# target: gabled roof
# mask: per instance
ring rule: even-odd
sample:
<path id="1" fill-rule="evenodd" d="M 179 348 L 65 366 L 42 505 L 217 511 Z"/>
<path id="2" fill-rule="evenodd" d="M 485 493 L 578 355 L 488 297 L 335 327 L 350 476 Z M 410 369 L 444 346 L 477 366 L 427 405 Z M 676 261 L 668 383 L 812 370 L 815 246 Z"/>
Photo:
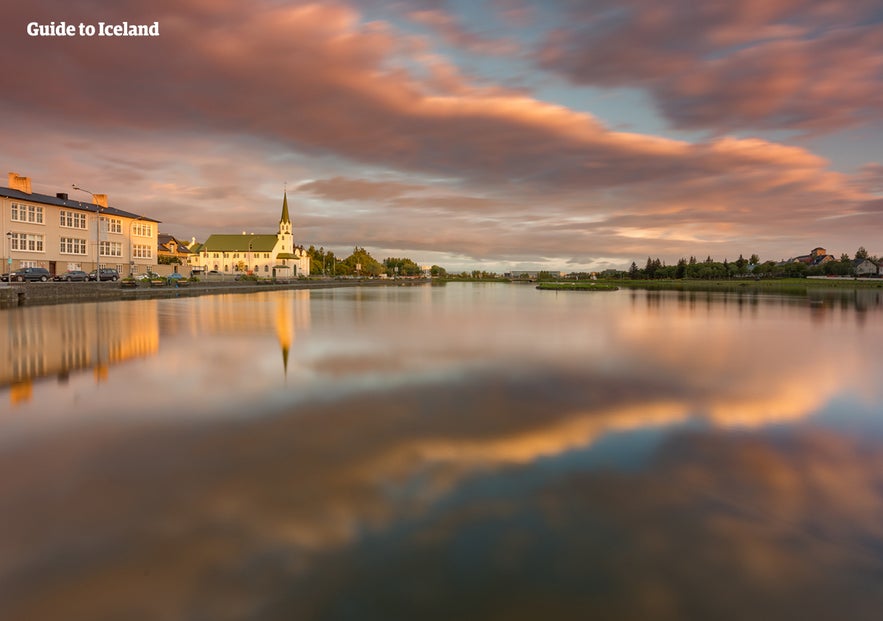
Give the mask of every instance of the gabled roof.
<path id="1" fill-rule="evenodd" d="M 213 234 L 206 241 L 201 250 L 209 252 L 248 252 L 250 250 L 254 252 L 271 252 L 275 248 L 277 241 L 277 236 L 273 234 L 239 235 L 233 234 Z"/>
<path id="2" fill-rule="evenodd" d="M 4 197 L 12 199 L 62 207 L 84 211 L 92 212 L 96 212 L 100 209 L 102 215 L 117 216 L 152 222 L 159 223 L 160 221 L 138 214 L 118 209 L 113 207 L 101 208 L 96 204 L 75 200 L 58 198 L 60 197 L 34 193 L 30 194 L 9 188 L 4 187 L 0 187 L 0 197 Z"/>
<path id="3" fill-rule="evenodd" d="M 158 246 L 162 248 L 168 249 L 170 243 L 174 242 L 176 245 L 176 252 L 182 254 L 190 254 L 191 251 L 186 244 L 176 239 L 173 235 L 167 234 L 158 234 L 157 239 Z"/>

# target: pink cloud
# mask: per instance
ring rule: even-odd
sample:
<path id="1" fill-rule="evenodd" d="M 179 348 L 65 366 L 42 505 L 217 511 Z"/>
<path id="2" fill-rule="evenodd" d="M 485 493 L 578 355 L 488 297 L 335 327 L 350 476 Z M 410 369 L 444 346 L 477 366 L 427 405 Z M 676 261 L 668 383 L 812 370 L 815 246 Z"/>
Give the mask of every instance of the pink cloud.
<path id="1" fill-rule="evenodd" d="M 795 0 L 689 4 L 686 0 L 663 5 L 645 0 L 630 0 L 614 11 L 608 6 L 579 7 L 566 13 L 567 25 L 549 36 L 537 55 L 537 63 L 580 84 L 610 87 L 640 86 L 649 90 L 662 113 L 678 128 L 725 130 L 741 128 L 787 128 L 814 131 L 845 127 L 881 118 L 881 93 L 883 89 L 883 61 L 878 52 L 883 44 L 883 25 L 868 18 L 875 5 L 868 1 L 854 2 Z"/>

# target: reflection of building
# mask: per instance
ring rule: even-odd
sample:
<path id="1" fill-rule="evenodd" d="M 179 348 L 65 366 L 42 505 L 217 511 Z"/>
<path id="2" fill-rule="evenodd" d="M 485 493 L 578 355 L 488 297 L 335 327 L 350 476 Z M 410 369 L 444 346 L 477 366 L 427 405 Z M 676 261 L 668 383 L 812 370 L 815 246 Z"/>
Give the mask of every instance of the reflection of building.
<path id="1" fill-rule="evenodd" d="M 159 337 L 156 301 L 144 301 L 127 307 L 123 313 L 115 303 L 63 305 L 29 308 L 26 312 L 0 313 L 0 387 L 11 387 L 10 397 L 13 401 L 26 399 L 30 392 L 30 383 L 36 379 L 54 376 L 63 382 L 73 372 L 92 368 L 99 380 L 106 377 L 108 367 L 130 359 L 151 355 L 158 351 Z"/>
<path id="2" fill-rule="evenodd" d="M 281 216 L 276 234 L 227 235 L 219 234 L 211 235 L 203 245 L 191 244 L 191 250 L 197 251 L 189 263 L 195 269 L 228 273 L 246 272 L 262 276 L 275 276 L 284 277 L 310 275 L 310 258 L 302 247 L 294 245 L 291 220 L 290 220 L 286 192 L 284 196 Z"/>
<path id="3" fill-rule="evenodd" d="M 2 234 L 4 271 L 30 266 L 47 268 L 52 275 L 71 269 L 93 270 L 100 258 L 101 266 L 113 267 L 126 275 L 129 271 L 144 272 L 156 264 L 157 232 L 157 220 L 108 206 L 106 194 L 92 194 L 93 202 L 88 203 L 70 199 L 67 193 L 58 193 L 54 196 L 32 193 L 30 178 L 9 172 L 9 187 L 0 189 L 0 227 Z"/>

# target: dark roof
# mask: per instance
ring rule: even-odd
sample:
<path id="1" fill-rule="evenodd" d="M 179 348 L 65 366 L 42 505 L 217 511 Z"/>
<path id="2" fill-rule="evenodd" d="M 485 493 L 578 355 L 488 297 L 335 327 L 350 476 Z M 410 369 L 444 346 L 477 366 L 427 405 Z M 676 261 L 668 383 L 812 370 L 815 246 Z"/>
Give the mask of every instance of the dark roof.
<path id="1" fill-rule="evenodd" d="M 113 215 L 158 223 L 159 221 L 142 215 L 129 212 L 112 207 L 102 208 L 90 202 L 86 202 L 70 199 L 64 199 L 53 196 L 36 193 L 30 194 L 9 188 L 4 187 L 0 187 L 0 196 L 8 198 L 33 202 L 43 204 L 52 205 L 85 211 L 96 212 L 100 209 L 102 214 L 107 215 Z"/>
<path id="2" fill-rule="evenodd" d="M 186 254 L 190 254 L 191 252 L 187 245 L 183 243 L 172 235 L 168 234 L 163 234 L 159 233 L 157 239 L 158 247 L 167 247 L 173 241 L 177 247 L 177 253 Z"/>
<path id="3" fill-rule="evenodd" d="M 208 238 L 203 246 L 202 250 L 208 252 L 248 252 L 250 243 L 252 252 L 270 252 L 274 249 L 277 242 L 277 234 L 271 234 L 245 235 L 229 234 L 213 234 Z"/>

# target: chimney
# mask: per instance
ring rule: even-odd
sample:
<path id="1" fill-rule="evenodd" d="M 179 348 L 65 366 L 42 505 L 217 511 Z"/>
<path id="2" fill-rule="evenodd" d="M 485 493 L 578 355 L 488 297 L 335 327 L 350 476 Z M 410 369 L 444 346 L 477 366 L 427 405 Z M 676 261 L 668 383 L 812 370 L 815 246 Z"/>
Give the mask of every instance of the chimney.
<path id="1" fill-rule="evenodd" d="M 68 193 L 64 193 L 60 192 L 56 193 L 56 197 L 64 201 L 67 201 L 69 197 Z"/>
<path id="2" fill-rule="evenodd" d="M 108 207 L 108 202 L 106 194 L 93 194 L 93 203 L 101 207 L 106 208 Z"/>
<path id="3" fill-rule="evenodd" d="M 14 172 L 8 172 L 8 187 L 11 189 L 20 191 L 27 194 L 31 194 L 31 180 L 27 177 L 21 176 Z"/>

